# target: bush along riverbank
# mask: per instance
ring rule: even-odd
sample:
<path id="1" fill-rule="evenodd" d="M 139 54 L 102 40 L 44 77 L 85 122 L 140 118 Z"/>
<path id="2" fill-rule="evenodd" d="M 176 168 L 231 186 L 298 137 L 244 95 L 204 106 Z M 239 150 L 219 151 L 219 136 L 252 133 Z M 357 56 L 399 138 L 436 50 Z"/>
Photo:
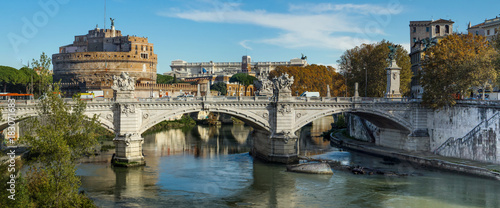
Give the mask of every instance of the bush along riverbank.
<path id="1" fill-rule="evenodd" d="M 142 134 L 143 136 L 146 135 L 158 132 L 163 130 L 177 128 L 183 128 L 181 129 L 187 128 L 185 129 L 191 128 L 196 125 L 196 121 L 189 116 L 184 114 L 181 118 L 181 119 L 169 121 L 170 120 L 166 120 L 159 123 L 149 129 Z"/>

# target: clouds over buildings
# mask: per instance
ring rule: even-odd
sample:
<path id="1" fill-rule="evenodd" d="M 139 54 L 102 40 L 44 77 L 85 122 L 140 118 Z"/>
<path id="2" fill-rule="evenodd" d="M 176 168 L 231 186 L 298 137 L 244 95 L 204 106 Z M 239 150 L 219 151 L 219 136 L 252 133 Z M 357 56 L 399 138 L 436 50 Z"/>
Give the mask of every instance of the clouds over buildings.
<path id="1" fill-rule="evenodd" d="M 402 12 L 402 7 L 396 2 L 385 5 L 363 4 L 343 4 L 321 3 L 289 4 L 287 11 L 246 10 L 241 3 L 225 2 L 210 0 L 203 0 L 197 5 L 190 5 L 188 9 L 178 8 L 170 8 L 166 11 L 156 13 L 161 16 L 184 19 L 199 22 L 206 22 L 226 24 L 245 24 L 274 29 L 271 34 L 275 37 L 260 37 L 256 35 L 253 39 L 242 40 L 238 43 L 243 47 L 251 50 L 251 44 L 269 44 L 287 48 L 313 48 L 345 50 L 364 43 L 373 43 L 381 40 L 380 36 L 385 34 L 384 29 L 391 20 L 392 16 Z"/>

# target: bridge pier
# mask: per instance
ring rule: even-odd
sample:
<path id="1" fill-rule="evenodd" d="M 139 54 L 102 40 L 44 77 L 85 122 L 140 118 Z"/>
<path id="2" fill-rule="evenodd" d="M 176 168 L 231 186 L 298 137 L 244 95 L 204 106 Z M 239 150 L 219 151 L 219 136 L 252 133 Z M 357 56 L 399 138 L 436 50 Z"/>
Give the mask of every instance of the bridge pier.
<path id="1" fill-rule="evenodd" d="M 112 160 L 112 163 L 117 166 L 125 166 L 125 167 L 145 165 L 144 158 L 142 151 L 142 146 L 145 140 L 137 133 L 128 133 L 130 134 L 118 135 L 114 138 L 115 150 L 115 154 Z"/>
<path id="2" fill-rule="evenodd" d="M 288 164 L 293 163 L 297 163 L 299 159 L 298 158 L 299 148 L 298 137 L 294 135 L 284 135 L 286 134 L 273 135 L 269 132 L 262 130 L 255 129 L 252 134 L 253 142 L 252 155 L 256 158 L 263 160 L 267 162 L 283 163 Z"/>

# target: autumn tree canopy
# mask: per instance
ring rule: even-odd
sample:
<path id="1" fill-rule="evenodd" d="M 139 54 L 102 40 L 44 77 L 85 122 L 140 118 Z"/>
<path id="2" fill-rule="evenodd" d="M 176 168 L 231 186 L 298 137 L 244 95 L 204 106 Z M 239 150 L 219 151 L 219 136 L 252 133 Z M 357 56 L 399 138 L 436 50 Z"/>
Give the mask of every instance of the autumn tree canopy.
<path id="1" fill-rule="evenodd" d="M 340 70 L 343 72 L 347 80 L 348 93 L 351 97 L 354 93 L 354 86 L 357 81 L 359 86 L 358 91 L 360 96 L 365 96 L 365 88 L 367 97 L 382 97 L 386 89 L 387 81 L 386 69 L 389 64 L 388 60 L 388 55 L 390 51 L 389 46 L 394 44 L 384 40 L 374 44 L 363 44 L 352 49 L 345 51 L 338 62 Z M 400 82 L 400 93 L 407 97 L 410 93 L 410 84 L 412 76 L 410 59 L 408 55 L 408 51 L 401 47 L 398 47 L 395 56 L 398 66 L 401 67 Z"/>
<path id="2" fill-rule="evenodd" d="M 493 61 L 497 53 L 485 37 L 470 34 L 466 35 L 459 35 L 456 34 L 447 36 L 436 45 L 430 48 L 425 52 L 425 56 L 422 63 L 422 69 L 421 82 L 424 89 L 423 98 L 424 103 L 433 108 L 440 108 L 444 106 L 451 106 L 456 103 L 453 94 L 459 93 L 463 93 L 472 87 L 479 86 L 484 88 L 487 84 L 496 80 L 497 76 L 497 71 L 495 70 Z"/>
<path id="3" fill-rule="evenodd" d="M 291 85 L 292 94 L 296 95 L 297 90 L 299 95 L 306 91 L 315 92 L 320 92 L 321 96 L 327 96 L 327 85 L 331 86 L 330 87 L 331 96 L 344 96 L 343 92 L 345 91 L 345 81 L 342 75 L 341 75 L 335 71 L 335 67 L 319 65 L 312 64 L 304 67 L 296 66 L 278 66 L 275 70 L 271 71 L 269 77 L 272 81 L 272 78 L 280 76 L 282 74 L 286 73 L 294 77 L 294 82 L 292 86 Z"/>

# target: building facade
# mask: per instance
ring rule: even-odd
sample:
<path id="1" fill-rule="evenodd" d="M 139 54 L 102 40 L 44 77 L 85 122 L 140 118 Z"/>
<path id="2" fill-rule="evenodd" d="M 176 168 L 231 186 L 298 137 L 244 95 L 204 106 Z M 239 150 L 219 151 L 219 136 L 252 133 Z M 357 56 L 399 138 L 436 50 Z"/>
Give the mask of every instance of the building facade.
<path id="1" fill-rule="evenodd" d="M 227 96 L 254 96 L 255 94 L 255 89 L 253 85 L 250 85 L 246 87 L 243 85 L 235 83 L 229 83 L 231 84 L 226 84 Z"/>
<path id="2" fill-rule="evenodd" d="M 185 61 L 181 60 L 176 60 L 171 62 L 171 72 L 164 73 L 166 75 L 175 76 L 178 78 L 190 78 L 194 77 L 215 76 L 231 76 L 237 73 L 250 73 L 258 75 L 262 73 L 268 73 L 273 70 L 278 66 L 307 66 L 307 59 L 297 58 L 291 59 L 290 61 L 284 62 L 251 62 L 251 56 L 242 56 L 242 62 L 199 62 L 189 63 Z"/>
<path id="3" fill-rule="evenodd" d="M 440 20 L 420 21 L 410 21 L 409 28 L 410 26 L 410 48 L 411 68 L 413 75 L 411 83 L 411 98 L 422 98 L 423 89 L 417 77 L 421 70 L 421 61 L 423 57 L 423 53 L 427 47 L 438 42 L 442 38 L 453 33 L 453 21 L 449 20 L 439 19 Z"/>
<path id="4" fill-rule="evenodd" d="M 500 27 L 500 17 L 496 17 L 491 19 L 487 19 L 482 23 L 473 26 L 472 27 L 470 21 L 467 29 L 469 34 L 486 36 L 487 40 L 492 40 L 493 36 L 497 34 Z"/>
<path id="5" fill-rule="evenodd" d="M 121 72 L 128 72 L 130 76 L 143 83 L 156 83 L 157 61 L 157 56 L 154 52 L 154 45 L 148 42 L 148 38 L 133 36 L 122 36 L 121 31 L 117 29 L 116 31 L 112 21 L 111 29 L 100 29 L 97 27 L 87 33 L 89 34 L 75 36 L 73 43 L 59 48 L 59 53 L 52 55 L 53 71 L 53 78 L 54 82 L 73 83 L 84 83 L 91 84 L 102 83 L 107 84 L 111 82 L 113 75 L 120 75 Z"/>

